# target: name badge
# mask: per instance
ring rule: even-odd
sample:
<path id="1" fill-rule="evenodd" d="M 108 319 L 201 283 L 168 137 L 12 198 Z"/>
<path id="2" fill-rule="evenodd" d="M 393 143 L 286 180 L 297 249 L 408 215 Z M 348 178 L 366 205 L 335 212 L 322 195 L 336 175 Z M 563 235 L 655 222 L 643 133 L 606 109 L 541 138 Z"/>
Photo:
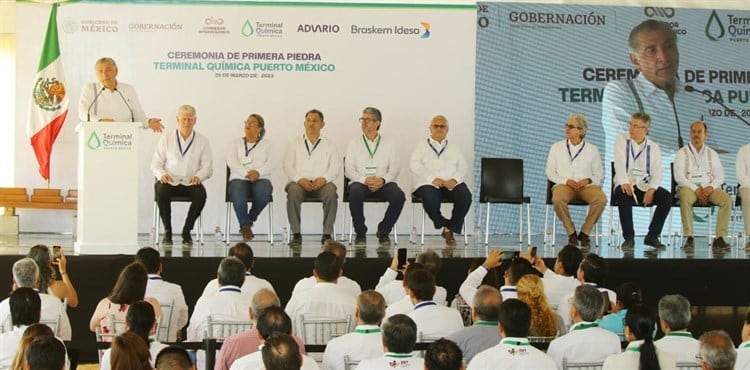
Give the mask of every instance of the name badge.
<path id="1" fill-rule="evenodd" d="M 645 176 L 646 176 L 646 172 L 642 169 L 634 167 L 632 169 L 632 173 L 634 177 L 641 178 Z"/>
<path id="2" fill-rule="evenodd" d="M 251 169 L 252 167 L 252 163 L 253 163 L 252 159 L 248 159 L 241 162 L 242 166 L 247 169 Z"/>
<path id="3" fill-rule="evenodd" d="M 375 176 L 377 168 L 376 166 L 372 165 L 370 166 L 366 166 L 365 169 L 365 176 Z"/>

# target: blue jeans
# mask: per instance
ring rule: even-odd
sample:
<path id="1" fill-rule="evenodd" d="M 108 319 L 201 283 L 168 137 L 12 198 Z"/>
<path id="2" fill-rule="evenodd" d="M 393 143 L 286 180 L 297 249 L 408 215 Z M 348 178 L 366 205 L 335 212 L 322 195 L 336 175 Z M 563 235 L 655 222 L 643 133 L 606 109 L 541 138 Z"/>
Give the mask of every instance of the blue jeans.
<path id="1" fill-rule="evenodd" d="M 231 201 L 240 227 L 246 226 L 250 226 L 256 221 L 258 216 L 261 212 L 271 200 L 273 189 L 271 182 L 267 179 L 259 179 L 255 182 L 251 182 L 247 180 L 236 179 L 229 181 L 228 188 L 229 196 Z M 253 203 L 248 213 L 248 202 Z"/>

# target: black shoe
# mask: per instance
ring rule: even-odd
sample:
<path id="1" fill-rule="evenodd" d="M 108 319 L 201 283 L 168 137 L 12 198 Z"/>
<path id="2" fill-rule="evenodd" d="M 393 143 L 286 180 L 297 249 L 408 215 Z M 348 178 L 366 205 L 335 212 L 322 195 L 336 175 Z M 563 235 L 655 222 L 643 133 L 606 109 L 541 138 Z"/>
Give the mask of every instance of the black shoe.
<path id="1" fill-rule="evenodd" d="M 379 234 L 377 235 L 379 243 L 382 246 L 389 246 L 391 245 L 391 241 L 388 235 L 389 234 Z"/>
<path id="2" fill-rule="evenodd" d="M 188 231 L 183 231 L 182 234 L 182 241 L 183 245 L 187 245 L 191 246 L 193 243 L 192 236 L 191 238 L 191 233 Z"/>
<path id="3" fill-rule="evenodd" d="M 621 246 L 622 249 L 633 249 L 635 244 L 633 238 L 625 238 Z"/>
<path id="4" fill-rule="evenodd" d="M 357 246 L 365 246 L 366 244 L 366 234 L 362 233 L 362 234 L 357 233 L 355 238 L 354 245 Z"/>
<path id="5" fill-rule="evenodd" d="M 659 238 L 657 236 L 653 236 L 649 234 L 647 234 L 644 238 L 644 244 L 647 245 L 660 249 L 663 248 L 667 248 L 665 247 L 667 246 L 660 242 Z"/>
<path id="6" fill-rule="evenodd" d="M 694 238 L 693 236 L 688 236 L 684 245 L 683 246 L 684 249 L 690 249 L 694 248 L 695 245 Z"/>
<path id="7" fill-rule="evenodd" d="M 591 246 L 590 238 L 587 234 L 583 233 L 579 233 L 577 238 L 580 242 L 581 247 L 586 248 Z"/>
<path id="8" fill-rule="evenodd" d="M 713 249 L 730 249 L 730 248 L 729 244 L 724 241 L 722 237 L 718 237 L 713 241 L 712 246 Z"/>
<path id="9" fill-rule="evenodd" d="M 323 234 L 321 238 L 321 244 L 323 244 L 327 241 L 325 240 L 331 240 L 332 238 L 330 234 Z"/>
<path id="10" fill-rule="evenodd" d="M 172 232 L 170 231 L 166 231 L 163 236 L 162 243 L 164 245 L 171 245 L 173 244 L 172 237 Z"/>
<path id="11" fill-rule="evenodd" d="M 574 231 L 572 234 L 568 235 L 568 244 L 574 246 L 578 247 L 578 240 L 579 242 L 578 236 Z"/>
<path id="12" fill-rule="evenodd" d="M 296 233 L 292 235 L 292 239 L 290 240 L 289 245 L 291 247 L 300 247 L 302 244 L 302 237 L 300 233 Z"/>

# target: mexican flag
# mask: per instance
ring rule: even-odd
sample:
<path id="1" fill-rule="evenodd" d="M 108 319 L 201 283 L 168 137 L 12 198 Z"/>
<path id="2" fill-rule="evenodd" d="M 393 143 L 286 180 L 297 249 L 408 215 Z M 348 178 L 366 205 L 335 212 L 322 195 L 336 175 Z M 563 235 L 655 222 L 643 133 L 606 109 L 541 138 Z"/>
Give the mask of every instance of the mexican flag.
<path id="1" fill-rule="evenodd" d="M 39 172 L 42 177 L 49 182 L 50 174 L 50 158 L 53 144 L 64 122 L 68 112 L 68 99 L 63 72 L 58 39 L 57 16 L 58 4 L 53 4 L 48 23 L 37 74 L 33 84 L 30 114 L 27 132 L 39 164 Z"/>

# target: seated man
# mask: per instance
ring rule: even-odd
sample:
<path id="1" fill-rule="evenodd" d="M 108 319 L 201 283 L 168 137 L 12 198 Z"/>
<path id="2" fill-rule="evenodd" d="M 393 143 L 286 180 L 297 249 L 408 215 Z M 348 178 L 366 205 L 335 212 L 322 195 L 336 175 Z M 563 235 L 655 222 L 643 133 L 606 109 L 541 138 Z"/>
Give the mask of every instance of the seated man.
<path id="1" fill-rule="evenodd" d="M 461 152 L 461 148 L 457 145 L 449 146 L 447 138 L 448 130 L 448 121 L 444 116 L 438 115 L 433 118 L 429 126 L 430 136 L 424 141 L 418 143 L 411 157 L 410 168 L 414 179 L 413 183 L 416 188 L 414 194 L 422 199 L 423 207 L 436 229 L 442 229 L 442 236 L 449 247 L 456 244 L 454 233 L 462 231 L 464 219 L 470 207 L 472 195 L 464 181 L 468 168 L 466 160 Z M 442 216 L 440 208 L 443 199 L 453 200 L 453 209 L 449 220 Z"/>
<path id="2" fill-rule="evenodd" d="M 429 345 L 425 353 L 424 360 L 424 370 L 465 370 L 465 364 L 463 360 L 461 348 L 453 342 L 447 339 L 439 339 L 439 340 Z"/>
<path id="3" fill-rule="evenodd" d="M 600 315 L 603 305 L 603 297 L 600 291 L 591 285 L 584 284 L 576 288 L 569 310 L 573 323 L 568 333 L 551 341 L 548 348 L 547 353 L 554 361 L 558 370 L 563 370 L 563 358 L 567 358 L 569 362 L 603 362 L 609 355 L 621 353 L 620 340 L 616 334 L 607 330 L 600 328 L 596 322 Z"/>
<path id="4" fill-rule="evenodd" d="M 737 349 L 737 356 L 735 365 L 735 369 L 740 370 L 750 370 L 750 311 L 748 311 L 744 319 L 743 324 L 740 335 L 742 342 Z"/>
<path id="5" fill-rule="evenodd" d="M 620 135 L 616 138 L 614 149 L 615 165 L 614 182 L 615 186 L 614 195 L 619 203 L 618 210 L 624 241 L 621 247 L 625 249 L 634 249 L 634 233 L 632 210 L 634 205 L 648 206 L 652 204 L 656 206 L 656 210 L 650 223 L 648 233 L 644 239 L 644 244 L 657 248 L 666 248 L 659 238 L 665 221 L 671 209 L 672 198 L 669 192 L 660 186 L 662 179 L 661 152 L 658 144 L 647 138 L 651 123 L 649 115 L 642 112 L 633 113 L 630 123 L 629 133 Z"/>
<path id="6" fill-rule="evenodd" d="M 454 342 L 461 348 L 464 360 L 469 364 L 475 355 L 498 344 L 499 338 L 497 329 L 498 311 L 501 301 L 501 297 L 497 289 L 488 285 L 481 285 L 473 297 L 472 316 L 473 326 L 467 327 L 445 337 Z"/>
<path id="7" fill-rule="evenodd" d="M 26 357 L 25 368 L 28 370 L 51 370 L 55 369 L 65 370 L 67 361 L 66 349 L 62 341 L 52 336 L 44 335 L 35 338 L 30 342 L 26 350 Z"/>
<path id="8" fill-rule="evenodd" d="M 423 340 L 437 339 L 451 334 L 463 329 L 463 321 L 460 314 L 457 310 L 441 305 L 436 304 L 432 299 L 435 292 L 435 283 L 434 276 L 428 271 L 424 269 L 419 269 L 406 275 L 406 290 L 415 308 L 408 315 L 415 322 Z"/>
<path id="9" fill-rule="evenodd" d="M 699 338 L 700 345 L 699 352 L 700 365 L 705 370 L 727 370 L 738 369 L 735 365 L 737 354 L 730 336 L 724 330 L 716 330 L 703 333 Z"/>
<path id="10" fill-rule="evenodd" d="M 577 280 L 582 284 L 594 286 L 600 293 L 606 293 L 610 302 L 601 302 L 607 307 L 612 306 L 616 306 L 617 298 L 617 294 L 612 290 L 602 286 L 608 273 L 608 265 L 606 260 L 599 256 L 593 253 L 589 253 L 580 263 L 577 272 Z M 571 304 L 573 301 L 574 293 L 572 292 L 562 297 L 557 307 L 557 312 L 564 321 L 566 326 L 570 327 L 572 316 L 570 312 Z"/>
<path id="11" fill-rule="evenodd" d="M 387 306 L 389 306 L 401 300 L 407 296 L 403 281 L 397 280 L 398 272 L 397 270 L 398 264 L 397 254 L 394 253 L 390 266 L 379 279 L 375 289 L 385 297 Z M 441 258 L 433 249 L 427 249 L 416 257 L 415 262 L 432 273 L 436 278 L 439 273 L 441 266 Z M 433 300 L 442 305 L 446 305 L 447 292 L 444 287 L 436 286 L 436 291 Z"/>
<path id="12" fill-rule="evenodd" d="M 39 323 L 41 311 L 41 301 L 38 293 L 31 288 L 16 288 L 10 295 L 8 299 L 10 311 L 12 328 L 4 333 L 0 333 L 0 369 L 5 369 L 9 368 L 19 347 L 24 332 L 29 325 Z"/>
<path id="13" fill-rule="evenodd" d="M 388 140 L 382 141 L 383 137 L 379 133 L 382 117 L 379 109 L 367 106 L 363 111 L 360 120 L 363 135 L 349 142 L 345 159 L 345 176 L 350 179 L 349 188 L 349 204 L 353 227 L 356 233 L 355 245 L 362 246 L 366 245 L 366 229 L 363 204 L 366 197 L 374 196 L 387 202 L 388 206 L 383 219 L 378 225 L 376 235 L 380 245 L 391 246 L 389 235 L 398 219 L 405 201 L 404 193 L 395 182 L 400 169 L 400 161 L 394 145 Z"/>
<path id="14" fill-rule="evenodd" d="M 578 268 L 583 258 L 581 250 L 576 247 L 569 245 L 562 247 L 558 253 L 552 270 L 547 268 L 542 258 L 536 258 L 534 261 L 534 268 L 544 275 L 542 279 L 547 300 L 551 304 L 553 309 L 556 309 L 563 296 L 572 295 L 573 291 L 582 283 L 576 277 Z"/>
<path id="15" fill-rule="evenodd" d="M 151 169 L 157 180 L 155 184 L 156 201 L 158 205 L 160 216 L 164 226 L 163 245 L 172 245 L 171 202 L 171 196 L 186 196 L 190 198 L 191 202 L 182 231 L 183 244 L 190 246 L 192 242 L 191 232 L 206 202 L 206 191 L 202 183 L 212 175 L 212 159 L 210 145 L 208 139 L 194 130 L 197 120 L 195 108 L 189 105 L 183 105 L 177 111 L 177 129 L 172 133 L 165 133 L 158 142 L 151 163 Z"/>
<path id="16" fill-rule="evenodd" d="M 240 232 L 244 241 L 249 241 L 254 237 L 252 226 L 261 212 L 271 200 L 273 188 L 269 178 L 274 170 L 274 162 L 271 157 L 271 143 L 265 137 L 264 118 L 258 114 L 250 114 L 244 123 L 244 137 L 233 140 L 226 155 L 226 159 L 230 172 L 227 188 L 240 228 Z M 253 202 L 249 212 L 247 206 L 248 198 Z"/>
<path id="17" fill-rule="evenodd" d="M 739 184 L 739 195 L 741 198 L 742 218 L 744 225 L 744 229 L 745 235 L 750 235 L 750 142 L 741 147 L 738 151 L 735 164 L 736 166 L 736 177 Z M 744 249 L 750 250 L 750 241 L 749 239 Z"/>
<path id="18" fill-rule="evenodd" d="M 410 317 L 402 314 L 397 314 L 385 320 L 382 326 L 382 345 L 385 353 L 382 357 L 378 357 L 362 360 L 355 369 L 360 370 L 380 370 L 389 368 L 422 369 L 424 361 L 413 351 L 416 343 L 417 335 L 417 325 Z"/>
<path id="19" fill-rule="evenodd" d="M 661 298 L 658 303 L 659 325 L 665 336 L 654 343 L 657 349 L 673 353 L 677 362 L 694 362 L 699 350 L 699 343 L 687 329 L 691 320 L 691 306 L 689 301 L 685 297 L 676 294 L 674 295 L 666 295 Z"/>
<path id="20" fill-rule="evenodd" d="M 187 351 L 181 347 L 175 346 L 169 346 L 160 351 L 155 360 L 155 370 L 196 370 L 195 366 L 192 361 Z"/>
<path id="21" fill-rule="evenodd" d="M 159 253 L 156 249 L 149 247 L 145 247 L 138 250 L 135 259 L 146 267 L 148 274 L 148 279 L 145 296 L 154 298 L 162 304 L 173 304 L 171 311 L 171 321 L 169 324 L 169 333 L 165 333 L 167 342 L 176 342 L 178 337 L 178 333 L 188 322 L 188 309 L 182 288 L 180 285 L 168 282 L 162 279 L 161 275 L 163 266 L 161 262 Z"/>
<path id="22" fill-rule="evenodd" d="M 469 364 L 468 370 L 482 370 L 491 369 L 495 370 L 506 369 L 542 369 L 555 370 L 555 364 L 550 357 L 540 350 L 530 345 L 528 339 L 529 330 L 531 325 L 531 309 L 522 301 L 515 299 L 510 299 L 500 303 L 498 315 L 498 328 L 500 339 L 500 343 L 493 347 L 485 350 L 476 355 Z"/>
<path id="23" fill-rule="evenodd" d="M 359 360 L 382 356 L 383 352 L 381 330 L 379 326 L 385 315 L 385 301 L 382 295 L 372 290 L 368 290 L 357 296 L 357 308 L 355 313 L 356 325 L 354 332 L 331 339 L 326 346 L 322 362 L 322 367 L 327 370 L 345 370 L 345 356 L 349 356 L 350 360 Z"/>
<path id="24" fill-rule="evenodd" d="M 241 287 L 242 293 L 251 297 L 258 291 L 261 289 L 267 289 L 274 292 L 274 289 L 270 282 L 265 279 L 254 276 L 251 272 L 256 262 L 252 248 L 246 243 L 240 242 L 229 249 L 228 254 L 229 257 L 236 257 L 242 262 L 245 267 L 245 280 Z M 213 279 L 207 283 L 202 293 L 202 296 L 209 296 L 216 293 L 219 288 L 218 279 Z"/>
<path id="25" fill-rule="evenodd" d="M 320 252 L 331 252 L 339 259 L 343 270 L 346 260 L 347 248 L 341 243 L 332 239 L 329 239 L 324 242 Z M 359 283 L 345 276 L 341 275 L 337 280 L 337 284 L 345 289 L 355 296 L 359 295 L 362 291 Z M 314 276 L 309 276 L 311 277 L 304 278 L 298 281 L 292 292 L 292 296 L 293 296 L 300 292 L 311 288 L 316 284 L 316 280 Z"/>
<path id="26" fill-rule="evenodd" d="M 725 249 L 730 247 L 723 239 L 728 233 L 728 226 L 732 205 L 732 199 L 721 187 L 725 180 L 723 167 L 716 151 L 704 144 L 708 133 L 706 122 L 696 121 L 690 126 L 690 142 L 676 152 L 674 164 L 674 179 L 677 184 L 675 197 L 679 199 L 683 231 L 683 235 L 687 237 L 684 248 L 694 248 L 693 225 L 693 206 L 696 202 L 702 205 L 710 204 L 717 205 L 719 209 L 716 225 L 716 237 L 711 246 L 716 249 Z"/>
<path id="27" fill-rule="evenodd" d="M 301 246 L 302 240 L 300 224 L 301 220 L 301 204 L 306 197 L 313 197 L 321 200 L 323 204 L 323 231 L 321 243 L 332 238 L 333 226 L 335 222 L 338 202 L 337 188 L 333 181 L 339 176 L 341 161 L 334 141 L 321 136 L 321 132 L 325 124 L 323 113 L 316 109 L 306 112 L 304 124 L 305 134 L 291 140 L 287 148 L 283 162 L 284 171 L 290 181 L 286 186 L 287 198 L 287 211 L 292 237 L 289 244 L 293 248 Z"/>
<path id="28" fill-rule="evenodd" d="M 552 190 L 552 202 L 556 215 L 562 222 L 568 236 L 568 244 L 576 247 L 580 241 L 582 247 L 590 247 L 589 235 L 606 207 L 607 199 L 600 186 L 603 176 L 602 161 L 598 149 L 595 145 L 584 140 L 588 129 L 587 119 L 582 114 L 571 114 L 565 126 L 565 140 L 554 143 L 550 149 L 547 160 L 546 171 L 547 178 L 554 183 Z M 578 234 L 568 208 L 568 203 L 574 200 L 581 200 L 589 204 L 588 214 Z"/>
<path id="29" fill-rule="evenodd" d="M 274 332 L 268 337 L 263 347 L 260 351 L 262 352 L 262 366 L 258 369 L 275 369 L 294 370 L 303 369 L 303 355 L 300 354 L 299 347 L 296 342 L 292 339 L 290 335 L 278 332 Z"/>
<path id="30" fill-rule="evenodd" d="M 150 355 L 151 365 L 153 366 L 157 356 L 167 345 L 149 337 L 153 329 L 158 323 L 153 307 L 148 301 L 139 301 L 134 304 L 129 306 L 126 316 L 126 327 L 128 332 L 132 332 L 143 338 L 147 342 Z M 100 362 L 100 370 L 112 370 L 112 365 L 111 356 L 112 348 L 108 348 L 103 352 Z"/>

